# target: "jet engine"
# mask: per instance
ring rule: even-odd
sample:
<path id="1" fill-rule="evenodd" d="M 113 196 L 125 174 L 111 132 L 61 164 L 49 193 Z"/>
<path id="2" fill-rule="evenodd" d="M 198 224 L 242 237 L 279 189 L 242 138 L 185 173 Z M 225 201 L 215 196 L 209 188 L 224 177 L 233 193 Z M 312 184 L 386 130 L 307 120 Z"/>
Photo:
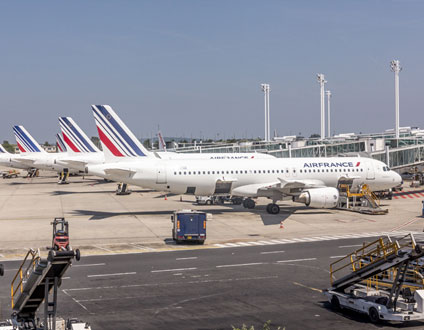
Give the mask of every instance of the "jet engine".
<path id="1" fill-rule="evenodd" d="M 303 190 L 301 194 L 293 200 L 296 202 L 304 203 L 306 206 L 318 208 L 332 208 L 336 207 L 339 199 L 339 192 L 336 188 L 330 187 L 324 188 L 316 188 L 307 190 Z"/>

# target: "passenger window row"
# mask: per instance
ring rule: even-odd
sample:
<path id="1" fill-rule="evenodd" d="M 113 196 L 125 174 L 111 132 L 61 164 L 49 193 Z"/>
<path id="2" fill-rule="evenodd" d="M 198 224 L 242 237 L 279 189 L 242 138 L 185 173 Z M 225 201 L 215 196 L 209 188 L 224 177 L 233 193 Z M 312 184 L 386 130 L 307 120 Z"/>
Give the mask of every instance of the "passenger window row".
<path id="1" fill-rule="evenodd" d="M 174 171 L 174 175 L 198 175 L 231 174 L 259 174 L 286 173 L 290 173 L 289 169 L 284 170 L 238 170 L 216 171 Z M 363 169 L 356 168 L 356 169 L 345 168 L 341 169 L 300 169 L 299 172 L 302 173 L 321 173 L 328 172 L 326 173 L 333 172 L 363 172 Z M 291 171 L 294 175 L 296 173 L 296 169 L 292 169 Z"/>

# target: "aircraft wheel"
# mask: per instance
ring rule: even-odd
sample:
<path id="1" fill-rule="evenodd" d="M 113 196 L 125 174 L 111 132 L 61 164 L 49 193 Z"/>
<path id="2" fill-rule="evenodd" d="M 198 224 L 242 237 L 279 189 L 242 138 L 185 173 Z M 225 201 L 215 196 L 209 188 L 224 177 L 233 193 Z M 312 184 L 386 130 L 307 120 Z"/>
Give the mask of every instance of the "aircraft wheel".
<path id="1" fill-rule="evenodd" d="M 247 199 L 243 202 L 244 207 L 249 208 L 247 209 L 251 209 L 255 208 L 256 202 L 249 198 Z"/>
<path id="2" fill-rule="evenodd" d="M 3 265 L 0 264 L 0 276 L 3 276 L 4 274 L 4 269 Z"/>
<path id="3" fill-rule="evenodd" d="M 267 205 L 267 212 L 271 214 L 278 214 L 280 212 L 280 208 L 277 204 L 271 203 Z"/>
<path id="4" fill-rule="evenodd" d="M 333 295 L 331 301 L 331 305 L 334 310 L 339 311 L 341 308 L 340 302 L 337 296 Z"/>

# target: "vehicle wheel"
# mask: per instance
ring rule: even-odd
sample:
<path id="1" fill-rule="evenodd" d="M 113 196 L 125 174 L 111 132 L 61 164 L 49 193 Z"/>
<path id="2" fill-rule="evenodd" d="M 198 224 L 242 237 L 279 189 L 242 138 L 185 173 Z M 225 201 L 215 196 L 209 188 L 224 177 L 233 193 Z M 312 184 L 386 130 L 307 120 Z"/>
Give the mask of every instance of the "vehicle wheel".
<path id="1" fill-rule="evenodd" d="M 334 310 L 339 311 L 341 310 L 341 307 L 340 302 L 337 296 L 333 295 L 331 301 L 331 305 Z"/>
<path id="2" fill-rule="evenodd" d="M 208 200 L 204 203 L 207 205 L 211 205 L 212 203 L 212 201 L 210 200 Z"/>
<path id="3" fill-rule="evenodd" d="M 369 310 L 369 317 L 372 323 L 376 323 L 380 321 L 379 313 L 378 312 L 376 308 L 372 307 Z"/>
<path id="4" fill-rule="evenodd" d="M 241 200 L 243 199 L 236 197 L 238 198 L 233 198 L 232 201 L 233 204 L 236 205 L 241 205 L 243 201 Z"/>
<path id="5" fill-rule="evenodd" d="M 0 265 L 0 276 L 3 276 L 4 274 L 4 269 L 3 265 Z"/>
<path id="6" fill-rule="evenodd" d="M 199 246 L 200 245 L 203 245 L 204 244 L 204 240 L 200 240 L 202 241 L 198 241 Z"/>
<path id="7" fill-rule="evenodd" d="M 75 257 L 77 261 L 80 261 L 81 256 L 80 251 L 81 250 L 77 249 L 75 251 Z"/>

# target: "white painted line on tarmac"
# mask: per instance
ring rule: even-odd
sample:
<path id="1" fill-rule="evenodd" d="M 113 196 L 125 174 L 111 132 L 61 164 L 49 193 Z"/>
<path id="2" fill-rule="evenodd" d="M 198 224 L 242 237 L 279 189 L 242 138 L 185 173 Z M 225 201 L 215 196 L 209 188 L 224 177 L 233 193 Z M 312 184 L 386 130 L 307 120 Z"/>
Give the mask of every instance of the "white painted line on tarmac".
<path id="1" fill-rule="evenodd" d="M 152 273 L 165 272 L 183 271 L 188 270 L 195 270 L 198 268 L 194 267 L 190 267 L 192 268 L 184 268 L 172 269 L 156 270 L 151 271 Z"/>
<path id="2" fill-rule="evenodd" d="M 339 248 L 345 248 L 358 247 L 362 247 L 362 245 L 342 245 L 344 246 L 339 246 Z"/>
<path id="3" fill-rule="evenodd" d="M 273 245 L 276 244 L 269 241 L 258 241 L 258 243 L 261 243 L 267 245 Z"/>
<path id="4" fill-rule="evenodd" d="M 113 253 L 114 251 L 110 249 L 105 248 L 98 245 L 92 245 L 95 247 L 101 250 L 102 250 Z"/>
<path id="5" fill-rule="evenodd" d="M 98 263 L 96 264 L 84 264 L 72 265 L 72 267 L 86 267 L 99 266 L 103 266 L 107 264 L 103 263 Z"/>
<path id="6" fill-rule="evenodd" d="M 62 277 L 62 280 L 66 280 L 72 278 L 70 277 Z"/>
<path id="7" fill-rule="evenodd" d="M 230 247 L 239 247 L 239 245 L 234 243 L 226 243 L 225 246 Z"/>
<path id="8" fill-rule="evenodd" d="M 341 255 L 343 256 L 330 256 L 330 259 L 343 258 L 347 256 L 345 255 Z"/>
<path id="9" fill-rule="evenodd" d="M 105 274 L 88 275 L 86 276 L 90 278 L 95 277 L 101 277 L 116 276 L 129 275 L 133 275 L 137 273 L 135 272 L 127 272 L 125 273 L 121 273 Z"/>
<path id="10" fill-rule="evenodd" d="M 226 245 L 222 244 L 214 244 L 215 246 L 220 247 L 228 247 Z"/>
<path id="11" fill-rule="evenodd" d="M 244 242 L 239 242 L 238 244 L 242 246 L 251 246 L 251 244 Z"/>
<path id="12" fill-rule="evenodd" d="M 253 242 L 247 242 L 250 244 L 255 245 L 262 246 L 265 244 L 261 243 L 254 241 L 256 242 L 251 241 Z"/>
<path id="13" fill-rule="evenodd" d="M 268 251 L 266 252 L 260 252 L 260 254 L 274 254 L 279 253 L 283 253 L 286 251 Z"/>
<path id="14" fill-rule="evenodd" d="M 308 261 L 316 260 L 318 258 L 306 258 L 302 259 L 297 259 L 287 260 L 277 261 L 277 263 L 286 263 L 293 262 Z"/>
<path id="15" fill-rule="evenodd" d="M 218 268 L 222 268 L 235 267 L 250 266 L 257 265 L 261 265 L 265 263 L 247 263 L 245 264 L 237 264 L 223 265 L 219 265 L 215 267 Z"/>
<path id="16" fill-rule="evenodd" d="M 176 260 L 191 260 L 199 258 L 197 257 L 184 257 L 180 258 L 176 258 Z"/>

